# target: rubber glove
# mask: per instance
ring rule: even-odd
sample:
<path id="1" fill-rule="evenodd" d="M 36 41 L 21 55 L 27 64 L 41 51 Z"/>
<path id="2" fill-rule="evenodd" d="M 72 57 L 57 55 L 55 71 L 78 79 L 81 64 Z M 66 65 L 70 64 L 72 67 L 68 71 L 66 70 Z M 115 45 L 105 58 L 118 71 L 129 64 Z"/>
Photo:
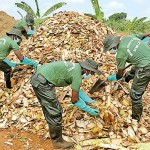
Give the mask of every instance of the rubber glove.
<path id="1" fill-rule="evenodd" d="M 27 33 L 27 35 L 31 35 L 35 33 L 35 30 L 28 30 Z"/>
<path id="2" fill-rule="evenodd" d="M 147 44 L 149 43 L 150 39 L 150 37 L 145 37 L 142 41 Z"/>
<path id="3" fill-rule="evenodd" d="M 22 64 L 34 66 L 34 68 L 37 68 L 38 64 L 38 63 L 33 60 L 28 58 L 29 57 L 24 57 L 23 61 L 20 63 Z"/>
<path id="4" fill-rule="evenodd" d="M 2 60 L 9 65 L 11 67 L 16 67 L 17 65 L 17 63 L 12 62 L 7 59 Z"/>
<path id="5" fill-rule="evenodd" d="M 117 80 L 116 75 L 117 74 L 112 74 L 114 75 L 109 75 L 107 79 L 108 81 L 112 81 Z"/>
<path id="6" fill-rule="evenodd" d="M 80 89 L 79 92 L 79 98 L 80 98 L 84 101 L 90 103 L 95 103 L 95 100 L 93 100 L 85 93 Z"/>
<path id="7" fill-rule="evenodd" d="M 78 101 L 78 102 L 75 103 L 74 106 L 78 107 L 78 108 L 87 112 L 92 115 L 97 116 L 99 116 L 99 110 L 98 110 L 91 108 L 88 106 L 86 104 L 80 97 Z"/>

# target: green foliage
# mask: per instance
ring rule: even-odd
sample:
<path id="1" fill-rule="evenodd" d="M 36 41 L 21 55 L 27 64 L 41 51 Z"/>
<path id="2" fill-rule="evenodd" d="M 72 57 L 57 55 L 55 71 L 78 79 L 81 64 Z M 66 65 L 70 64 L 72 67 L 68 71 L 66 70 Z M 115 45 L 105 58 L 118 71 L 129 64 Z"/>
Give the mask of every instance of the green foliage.
<path id="1" fill-rule="evenodd" d="M 99 3 L 98 0 L 91 0 L 92 5 L 95 12 L 95 15 L 85 13 L 85 15 L 92 17 L 94 19 L 96 19 L 102 22 L 104 21 L 104 14 L 100 9 Z"/>
<path id="2" fill-rule="evenodd" d="M 35 19 L 35 25 L 37 29 L 46 19 L 47 19 L 49 14 L 58 9 L 64 5 L 66 5 L 66 4 L 65 2 L 61 2 L 56 4 L 51 7 L 41 16 L 39 7 L 38 0 L 35 0 L 36 8 L 36 12 L 34 12 L 32 8 L 26 3 L 22 1 L 20 2 L 22 3 L 15 3 L 15 5 L 19 8 L 20 8 L 26 12 L 27 13 L 29 13 L 33 15 Z M 19 12 L 18 13 L 21 15 Z"/>
<path id="3" fill-rule="evenodd" d="M 84 15 L 88 16 L 94 19 L 97 19 L 96 15 L 88 14 L 89 13 L 84 13 Z"/>
<path id="4" fill-rule="evenodd" d="M 123 21 L 113 21 L 109 20 L 104 23 L 115 31 L 118 32 L 119 31 L 120 32 L 124 32 L 126 30 L 126 26 L 128 23 L 129 22 L 125 20 Z"/>
<path id="5" fill-rule="evenodd" d="M 36 15 L 40 18 L 40 11 L 38 3 L 38 0 L 35 0 L 37 12 L 36 11 Z"/>
<path id="6" fill-rule="evenodd" d="M 122 12 L 120 13 L 116 13 L 110 16 L 109 15 L 109 20 L 115 21 L 124 20 L 126 19 L 127 15 L 127 13 Z"/>
<path id="7" fill-rule="evenodd" d="M 36 16 L 36 15 L 32 9 L 27 3 L 23 2 L 19 3 L 15 3 L 16 6 L 28 13 L 31 13 L 35 18 Z"/>
<path id="8" fill-rule="evenodd" d="M 127 24 L 127 28 L 129 33 L 134 33 L 141 32 L 145 31 L 146 28 L 144 20 L 148 19 L 146 18 L 148 17 L 144 17 L 139 19 L 136 17 L 131 21 L 129 22 L 131 23 Z"/>
<path id="9" fill-rule="evenodd" d="M 22 12 L 17 11 L 20 15 L 22 19 L 23 17 L 24 16 L 20 13 Z"/>
<path id="10" fill-rule="evenodd" d="M 42 17 L 48 16 L 48 15 L 57 9 L 61 7 L 66 4 L 65 2 L 61 2 L 59 3 L 58 3 L 54 5 L 45 12 Z"/>
<path id="11" fill-rule="evenodd" d="M 147 17 L 143 17 L 138 19 L 136 16 L 133 20 L 126 19 L 126 15 L 124 14 L 127 14 L 122 12 L 122 15 L 121 16 L 117 18 L 118 14 L 121 14 L 121 13 L 114 14 L 110 16 L 108 20 L 104 21 L 106 22 L 104 23 L 115 31 L 121 33 L 125 33 L 129 34 L 136 33 L 149 33 L 150 31 L 150 20 L 146 21 Z"/>

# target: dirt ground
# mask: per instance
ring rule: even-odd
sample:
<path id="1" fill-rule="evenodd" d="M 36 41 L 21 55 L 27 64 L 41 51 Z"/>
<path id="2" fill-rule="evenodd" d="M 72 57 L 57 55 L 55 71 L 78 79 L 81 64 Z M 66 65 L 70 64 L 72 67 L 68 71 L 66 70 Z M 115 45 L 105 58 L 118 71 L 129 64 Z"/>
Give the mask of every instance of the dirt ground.
<path id="1" fill-rule="evenodd" d="M 6 35 L 6 32 L 10 31 L 14 25 L 15 25 L 16 21 L 12 16 L 10 16 L 4 12 L 2 11 L 0 11 L 0 37 L 2 37 Z"/>
<path id="2" fill-rule="evenodd" d="M 52 149 L 50 139 L 46 139 L 45 141 L 42 137 L 40 137 L 37 135 L 26 132 L 17 132 L 17 130 L 13 129 L 14 130 L 10 129 L 0 129 L 0 149 L 3 150 L 53 150 L 53 147 Z"/>

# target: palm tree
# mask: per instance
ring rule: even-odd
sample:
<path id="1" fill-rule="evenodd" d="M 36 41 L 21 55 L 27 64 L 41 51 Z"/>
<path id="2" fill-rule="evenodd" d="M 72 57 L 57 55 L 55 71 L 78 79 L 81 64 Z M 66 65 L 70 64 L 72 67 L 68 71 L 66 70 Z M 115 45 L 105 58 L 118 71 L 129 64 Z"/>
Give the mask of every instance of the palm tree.
<path id="1" fill-rule="evenodd" d="M 32 8 L 26 3 L 22 1 L 20 2 L 22 3 L 15 3 L 15 5 L 19 8 L 20 8 L 26 12 L 32 14 L 34 16 L 35 20 L 35 26 L 38 28 L 42 22 L 43 23 L 48 17 L 48 15 L 57 9 L 58 9 L 64 5 L 68 4 L 64 2 L 62 2 L 58 3 L 49 8 L 43 15 L 40 14 L 39 3 L 38 5 L 38 0 L 35 0 L 36 8 L 36 12 L 34 12 Z M 18 12 L 21 16 L 22 16 L 20 12 Z"/>
<path id="2" fill-rule="evenodd" d="M 95 11 L 95 15 L 91 14 L 89 14 L 85 13 L 85 15 L 92 17 L 94 19 L 96 19 L 102 22 L 104 21 L 104 14 L 100 9 L 100 8 L 98 0 L 91 0 L 91 2 Z"/>
<path id="3" fill-rule="evenodd" d="M 142 31 L 146 29 L 143 27 L 147 27 L 145 25 L 145 22 L 144 22 L 147 18 L 148 17 L 143 17 L 139 19 L 136 17 L 131 21 L 129 22 L 131 23 L 127 24 L 127 28 L 129 33 L 136 33 L 138 31 L 143 32 L 145 31 Z"/>

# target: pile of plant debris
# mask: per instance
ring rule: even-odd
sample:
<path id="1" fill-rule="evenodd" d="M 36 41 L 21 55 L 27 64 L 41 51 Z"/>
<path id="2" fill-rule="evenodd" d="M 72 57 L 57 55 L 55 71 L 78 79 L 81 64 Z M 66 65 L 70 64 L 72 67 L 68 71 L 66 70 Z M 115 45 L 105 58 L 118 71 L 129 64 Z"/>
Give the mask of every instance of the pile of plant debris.
<path id="1" fill-rule="evenodd" d="M 29 38 L 29 40 L 23 42 L 20 47 L 24 55 L 35 60 L 41 65 L 48 62 L 62 60 L 76 62 L 85 60 L 87 57 L 92 58 L 97 61 L 99 65 L 99 70 L 103 73 L 99 76 L 96 75 L 87 80 L 83 80 L 82 86 L 81 88 L 91 97 L 96 100 L 96 103 L 89 105 L 93 108 L 100 110 L 100 117 L 94 117 L 80 110 L 72 105 L 71 100 L 71 87 L 56 88 L 56 92 L 59 100 L 63 108 L 63 137 L 68 141 L 74 141 L 76 149 L 84 149 L 86 150 L 94 148 L 129 149 L 136 143 L 145 143 L 150 142 L 150 120 L 149 116 L 150 106 L 150 86 L 146 92 L 145 92 L 143 100 L 144 108 L 142 119 L 139 123 L 131 118 L 131 103 L 129 93 L 132 80 L 129 84 L 125 83 L 123 79 L 119 81 L 108 82 L 104 89 L 98 92 L 91 94 L 88 93 L 91 88 L 98 78 L 102 79 L 106 79 L 108 75 L 116 72 L 116 65 L 115 56 L 109 53 L 104 54 L 102 51 L 103 49 L 102 41 L 106 35 L 110 34 L 117 35 L 114 31 L 98 21 L 92 19 L 92 18 L 73 12 L 60 12 L 51 17 L 38 29 L 34 35 Z M 15 127 L 20 130 L 24 130 L 44 136 L 45 138 L 49 137 L 48 131 L 48 127 L 37 99 L 30 84 L 30 78 L 34 71 L 34 69 L 29 66 L 21 66 L 22 69 L 15 68 L 12 79 L 13 89 L 10 90 L 5 88 L 2 73 L 0 80 L 1 89 L 0 90 L 0 103 L 1 107 L 0 112 L 0 128 Z M 12 54 L 8 58 L 14 61 L 18 61 L 14 54 Z"/>

